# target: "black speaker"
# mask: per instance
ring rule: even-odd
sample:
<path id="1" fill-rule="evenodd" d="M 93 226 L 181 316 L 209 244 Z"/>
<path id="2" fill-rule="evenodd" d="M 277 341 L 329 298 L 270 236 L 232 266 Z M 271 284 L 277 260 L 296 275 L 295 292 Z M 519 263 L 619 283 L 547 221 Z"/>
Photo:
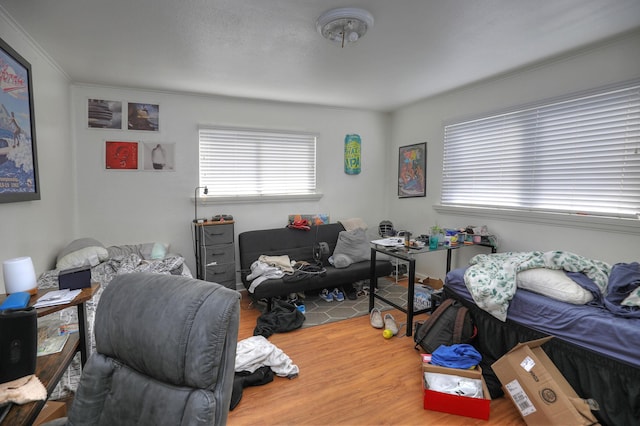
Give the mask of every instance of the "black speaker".
<path id="1" fill-rule="evenodd" d="M 36 309 L 32 307 L 21 309 L 0 311 L 0 383 L 5 383 L 35 373 L 37 353 L 37 313 Z"/>
<path id="2" fill-rule="evenodd" d="M 91 271 L 90 266 L 80 266 L 80 267 L 59 271 L 59 289 L 66 289 L 73 290 L 91 287 Z"/>

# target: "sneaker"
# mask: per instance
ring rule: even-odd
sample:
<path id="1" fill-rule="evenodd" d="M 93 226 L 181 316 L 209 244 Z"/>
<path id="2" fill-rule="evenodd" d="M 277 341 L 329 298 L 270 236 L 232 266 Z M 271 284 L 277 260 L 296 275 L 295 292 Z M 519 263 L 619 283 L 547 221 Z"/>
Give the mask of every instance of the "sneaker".
<path id="1" fill-rule="evenodd" d="M 298 310 L 303 314 L 307 313 L 306 312 L 306 309 L 304 304 L 302 301 L 298 300 L 293 303 L 297 310 Z"/>
<path id="2" fill-rule="evenodd" d="M 371 310 L 370 317 L 370 321 L 371 325 L 375 328 L 382 329 L 384 325 L 381 313 L 379 309 L 375 308 Z"/>
<path id="3" fill-rule="evenodd" d="M 338 288 L 334 288 L 333 293 L 332 291 L 333 299 L 339 302 L 345 301 L 344 300 L 344 295 Z"/>
<path id="4" fill-rule="evenodd" d="M 392 332 L 394 336 L 398 334 L 398 327 L 393 316 L 390 314 L 385 314 L 384 319 L 384 329 L 388 329 Z"/>
<path id="5" fill-rule="evenodd" d="M 328 290 L 327 288 L 323 289 L 319 295 L 321 298 L 327 302 L 332 302 L 334 297 L 332 292 L 331 294 Z"/>

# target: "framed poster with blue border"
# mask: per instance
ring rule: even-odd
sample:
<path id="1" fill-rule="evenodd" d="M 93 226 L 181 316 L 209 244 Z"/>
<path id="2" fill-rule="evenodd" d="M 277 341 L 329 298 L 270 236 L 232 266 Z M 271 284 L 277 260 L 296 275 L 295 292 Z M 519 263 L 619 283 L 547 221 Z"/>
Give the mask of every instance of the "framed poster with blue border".
<path id="1" fill-rule="evenodd" d="M 31 65 L 2 39 L 0 39 L 0 203 L 41 200 L 38 173 L 33 94 Z"/>
<path id="2" fill-rule="evenodd" d="M 398 179 L 398 198 L 421 197 L 426 196 L 426 162 L 427 156 L 426 142 L 417 144 L 405 146 L 399 148 Z"/>

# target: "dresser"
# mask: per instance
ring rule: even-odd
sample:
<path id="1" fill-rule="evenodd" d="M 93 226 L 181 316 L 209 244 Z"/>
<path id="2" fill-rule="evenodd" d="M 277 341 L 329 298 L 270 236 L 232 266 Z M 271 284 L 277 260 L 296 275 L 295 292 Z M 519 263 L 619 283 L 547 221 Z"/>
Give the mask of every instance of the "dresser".
<path id="1" fill-rule="evenodd" d="M 214 282 L 235 290 L 236 288 L 236 269 L 234 235 L 234 221 L 206 221 L 208 222 L 194 224 L 195 231 L 196 277 L 202 280 Z"/>

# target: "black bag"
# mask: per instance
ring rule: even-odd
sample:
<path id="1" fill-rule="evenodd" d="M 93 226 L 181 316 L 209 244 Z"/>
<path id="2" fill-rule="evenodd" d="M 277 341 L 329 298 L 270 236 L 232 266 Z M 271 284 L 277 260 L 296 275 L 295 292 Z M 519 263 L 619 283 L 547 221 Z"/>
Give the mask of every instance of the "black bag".
<path id="1" fill-rule="evenodd" d="M 446 299 L 441 304 L 424 323 L 418 324 L 414 333 L 415 349 L 418 350 L 420 346 L 427 353 L 433 353 L 439 346 L 444 345 L 449 346 L 455 344 L 461 344 L 470 343 L 477 333 L 477 329 L 474 324 L 469 311 L 459 302 L 452 299 Z"/>

